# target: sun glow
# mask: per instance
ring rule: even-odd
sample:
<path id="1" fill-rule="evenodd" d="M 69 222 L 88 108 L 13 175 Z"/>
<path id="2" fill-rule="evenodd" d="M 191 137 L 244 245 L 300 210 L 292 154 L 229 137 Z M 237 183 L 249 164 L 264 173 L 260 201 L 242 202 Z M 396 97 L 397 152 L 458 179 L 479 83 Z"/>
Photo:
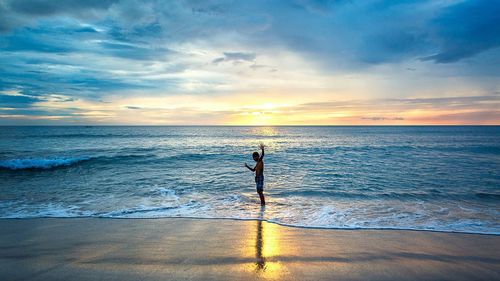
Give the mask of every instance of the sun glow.
<path id="1" fill-rule="evenodd" d="M 3 117 L 11 119 L 42 120 L 64 120 L 68 123 L 104 124 L 117 125 L 126 124 L 149 125 L 236 125 L 265 126 L 292 125 L 403 125 L 426 124 L 469 124 L 471 119 L 480 124 L 488 124 L 497 119 L 499 114 L 496 109 L 500 103 L 499 98 L 490 98 L 483 102 L 483 96 L 471 97 L 479 100 L 471 105 L 463 98 L 450 98 L 436 105 L 430 105 L 425 98 L 401 100 L 352 100 L 338 99 L 318 93 L 303 94 L 291 93 L 284 96 L 282 92 L 264 92 L 255 93 L 235 93 L 212 96 L 181 95 L 170 95 L 160 94 L 150 97 L 142 96 L 138 93 L 129 93 L 129 97 L 110 96 L 103 100 L 71 99 L 63 95 L 49 94 L 33 103 L 33 106 L 53 113 L 40 116 L 13 114 L 11 108 L 4 109 Z M 7 92 L 3 91 L 2 96 L 25 98 L 15 91 Z"/>

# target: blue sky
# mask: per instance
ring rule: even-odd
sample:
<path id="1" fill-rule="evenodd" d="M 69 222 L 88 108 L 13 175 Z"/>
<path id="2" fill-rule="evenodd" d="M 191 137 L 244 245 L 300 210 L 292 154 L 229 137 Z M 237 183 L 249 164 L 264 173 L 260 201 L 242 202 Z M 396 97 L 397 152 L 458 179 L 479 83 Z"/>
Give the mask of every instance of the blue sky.
<path id="1" fill-rule="evenodd" d="M 500 1 L 454 1 L 450 0 L 418 1 L 305 1 L 80 1 L 0 0 L 0 124 L 247 124 L 251 125 L 310 124 L 500 124 Z"/>

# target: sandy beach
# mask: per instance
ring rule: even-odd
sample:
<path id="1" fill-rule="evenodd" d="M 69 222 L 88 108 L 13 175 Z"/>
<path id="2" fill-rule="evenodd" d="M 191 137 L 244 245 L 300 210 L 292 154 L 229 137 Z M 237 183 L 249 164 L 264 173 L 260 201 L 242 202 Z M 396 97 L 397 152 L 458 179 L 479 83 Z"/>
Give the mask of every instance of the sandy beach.
<path id="1" fill-rule="evenodd" d="M 306 229 L 281 226 L 267 222 L 184 218 L 158 219 L 43 218 L 31 219 L 0 219 L 0 280 L 500 280 L 500 236 L 488 235 L 432 232 L 426 231 Z"/>

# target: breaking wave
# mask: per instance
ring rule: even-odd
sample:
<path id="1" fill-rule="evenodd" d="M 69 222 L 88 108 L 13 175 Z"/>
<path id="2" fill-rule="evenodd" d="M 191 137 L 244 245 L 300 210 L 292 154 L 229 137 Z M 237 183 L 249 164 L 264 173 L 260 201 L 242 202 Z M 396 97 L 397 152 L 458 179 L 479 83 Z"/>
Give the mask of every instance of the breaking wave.
<path id="1" fill-rule="evenodd" d="M 34 169 L 50 169 L 63 166 L 68 166 L 73 165 L 80 162 L 90 160 L 92 157 L 67 157 L 65 158 L 57 158 L 35 159 L 18 159 L 4 160 L 0 160 L 0 168 L 5 169 L 13 170 Z"/>

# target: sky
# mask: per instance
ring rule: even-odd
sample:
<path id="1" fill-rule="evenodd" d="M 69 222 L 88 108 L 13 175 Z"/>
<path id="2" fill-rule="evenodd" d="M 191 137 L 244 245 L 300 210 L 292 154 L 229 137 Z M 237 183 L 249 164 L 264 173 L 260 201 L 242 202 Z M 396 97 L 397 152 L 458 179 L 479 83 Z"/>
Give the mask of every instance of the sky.
<path id="1" fill-rule="evenodd" d="M 0 0 L 0 125 L 418 125 L 500 124 L 500 0 L 447 0 L 391 1 L 369 0 L 210 1 L 56 0 Z"/>

